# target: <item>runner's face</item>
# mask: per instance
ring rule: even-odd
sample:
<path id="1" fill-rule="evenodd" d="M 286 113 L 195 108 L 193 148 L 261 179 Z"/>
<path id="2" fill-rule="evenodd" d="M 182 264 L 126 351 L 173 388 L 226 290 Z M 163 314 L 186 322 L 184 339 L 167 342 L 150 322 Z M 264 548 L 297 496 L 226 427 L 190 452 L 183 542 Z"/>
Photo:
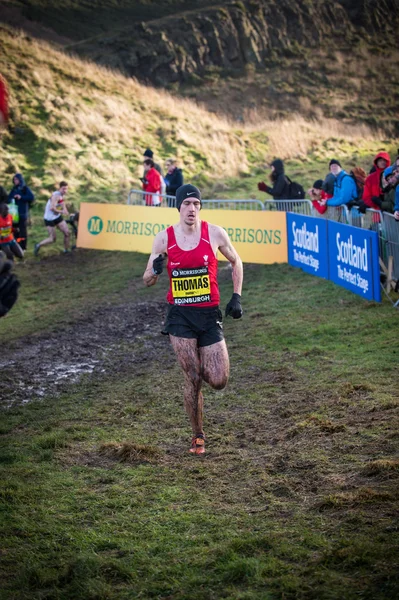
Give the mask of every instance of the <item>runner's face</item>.
<path id="1" fill-rule="evenodd" d="M 68 186 L 62 186 L 60 189 L 61 195 L 65 196 L 68 190 Z"/>
<path id="2" fill-rule="evenodd" d="M 182 203 L 180 209 L 180 214 L 181 218 L 186 224 L 191 225 L 195 223 L 198 219 L 201 206 L 200 200 L 196 198 L 186 198 Z"/>

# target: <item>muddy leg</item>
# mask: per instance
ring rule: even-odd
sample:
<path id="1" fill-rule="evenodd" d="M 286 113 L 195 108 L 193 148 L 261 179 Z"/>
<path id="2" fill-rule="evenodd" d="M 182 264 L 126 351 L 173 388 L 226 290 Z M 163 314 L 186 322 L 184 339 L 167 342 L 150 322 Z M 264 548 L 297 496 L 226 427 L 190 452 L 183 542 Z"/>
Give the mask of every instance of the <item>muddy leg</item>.
<path id="1" fill-rule="evenodd" d="M 201 390 L 202 381 L 200 359 L 196 339 L 191 339 L 181 338 L 171 335 L 170 340 L 178 361 L 183 370 L 185 380 L 184 387 L 184 399 L 185 409 L 189 417 L 194 435 L 203 434 L 203 398 Z"/>
<path id="2" fill-rule="evenodd" d="M 229 376 L 229 357 L 225 341 L 223 340 L 212 345 L 199 348 L 201 365 L 201 373 L 202 377 L 209 385 L 215 389 L 222 389 L 226 386 Z"/>

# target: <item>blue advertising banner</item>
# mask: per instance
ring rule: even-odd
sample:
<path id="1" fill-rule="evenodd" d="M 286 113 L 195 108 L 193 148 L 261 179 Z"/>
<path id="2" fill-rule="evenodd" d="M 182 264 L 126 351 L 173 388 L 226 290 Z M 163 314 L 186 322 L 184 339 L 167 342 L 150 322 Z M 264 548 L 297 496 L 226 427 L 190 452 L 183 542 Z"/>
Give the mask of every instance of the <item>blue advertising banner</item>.
<path id="1" fill-rule="evenodd" d="M 329 278 L 335 283 L 369 300 L 381 301 L 381 294 L 379 276 L 378 241 L 378 236 L 376 232 L 362 229 L 328 220 L 328 246 L 329 268 Z"/>
<path id="2" fill-rule="evenodd" d="M 288 262 L 293 266 L 298 267 L 311 274 L 320 277 L 328 279 L 328 262 L 327 221 L 323 219 L 306 216 L 294 213 L 287 213 L 287 232 L 288 254 Z"/>

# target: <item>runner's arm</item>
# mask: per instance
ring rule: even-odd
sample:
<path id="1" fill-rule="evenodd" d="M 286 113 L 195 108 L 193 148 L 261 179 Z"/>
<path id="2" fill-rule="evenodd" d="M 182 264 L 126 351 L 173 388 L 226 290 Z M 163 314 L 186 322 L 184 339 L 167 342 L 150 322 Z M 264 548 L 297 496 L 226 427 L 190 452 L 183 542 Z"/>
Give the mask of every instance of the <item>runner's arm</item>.
<path id="1" fill-rule="evenodd" d="M 218 227 L 218 242 L 219 240 L 218 248 L 225 258 L 229 261 L 232 266 L 232 276 L 234 293 L 241 295 L 243 279 L 243 266 L 242 261 L 234 247 L 232 245 L 229 237 L 224 228 Z"/>
<path id="2" fill-rule="evenodd" d="M 151 254 L 148 261 L 146 269 L 144 273 L 143 278 L 144 284 L 148 287 L 156 284 L 158 280 L 159 276 L 153 272 L 153 261 L 158 258 L 160 254 L 164 254 L 166 257 L 167 241 L 167 236 L 166 231 L 161 231 L 155 236 L 154 240 Z"/>
<path id="3" fill-rule="evenodd" d="M 51 197 L 50 202 L 50 209 L 54 214 L 58 215 L 61 213 L 56 209 L 57 205 L 57 196 L 55 192 L 54 192 Z"/>

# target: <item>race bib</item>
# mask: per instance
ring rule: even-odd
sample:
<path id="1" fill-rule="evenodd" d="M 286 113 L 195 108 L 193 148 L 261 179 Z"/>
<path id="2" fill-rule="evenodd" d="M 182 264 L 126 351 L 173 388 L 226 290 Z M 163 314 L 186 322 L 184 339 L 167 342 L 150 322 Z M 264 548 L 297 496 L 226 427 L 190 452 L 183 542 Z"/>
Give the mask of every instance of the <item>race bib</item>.
<path id="1" fill-rule="evenodd" d="M 174 304 L 180 305 L 191 304 L 196 304 L 211 301 L 210 286 L 210 280 L 208 271 L 208 267 L 200 267 L 192 269 L 173 269 L 171 273 L 171 287 Z"/>
<path id="2" fill-rule="evenodd" d="M 12 231 L 12 227 L 5 227 L 0 229 L 0 239 L 2 239 L 6 238 L 11 235 Z"/>

